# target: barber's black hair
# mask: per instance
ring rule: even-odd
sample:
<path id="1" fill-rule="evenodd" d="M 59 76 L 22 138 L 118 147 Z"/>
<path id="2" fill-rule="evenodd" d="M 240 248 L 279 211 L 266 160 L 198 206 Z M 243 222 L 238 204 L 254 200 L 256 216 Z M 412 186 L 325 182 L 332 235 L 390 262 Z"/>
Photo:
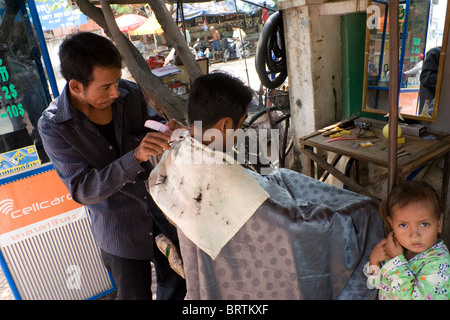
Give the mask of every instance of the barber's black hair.
<path id="1" fill-rule="evenodd" d="M 201 121 L 203 130 L 211 129 L 220 119 L 226 117 L 231 117 L 236 128 L 241 117 L 245 114 L 252 99 L 252 90 L 239 79 L 226 73 L 214 73 L 198 77 L 192 84 L 189 96 L 188 109 L 188 116 L 189 122 L 193 125 L 195 121 Z"/>
<path id="2" fill-rule="evenodd" d="M 75 80 L 79 81 L 86 88 L 92 80 L 93 70 L 95 66 L 106 67 L 111 67 L 122 68 L 122 58 L 119 52 L 113 43 L 107 38 L 97 34 L 88 32 L 82 32 L 77 34 L 68 36 L 61 45 L 59 51 L 59 55 L 61 66 L 61 73 L 66 81 Z"/>

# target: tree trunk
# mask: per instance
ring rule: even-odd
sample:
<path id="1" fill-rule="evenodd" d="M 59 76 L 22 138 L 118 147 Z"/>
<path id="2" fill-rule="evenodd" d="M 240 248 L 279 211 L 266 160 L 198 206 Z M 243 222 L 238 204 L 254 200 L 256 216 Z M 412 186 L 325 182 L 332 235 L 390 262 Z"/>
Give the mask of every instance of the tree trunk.
<path id="1" fill-rule="evenodd" d="M 176 51 L 177 55 L 181 60 L 185 66 L 191 80 L 195 80 L 197 77 L 202 75 L 203 73 L 199 65 L 191 51 L 182 33 L 178 29 L 178 27 L 175 22 L 167 8 L 162 0 L 149 0 L 148 2 L 150 6 L 154 12 L 157 19 L 165 33 L 167 39 Z"/>

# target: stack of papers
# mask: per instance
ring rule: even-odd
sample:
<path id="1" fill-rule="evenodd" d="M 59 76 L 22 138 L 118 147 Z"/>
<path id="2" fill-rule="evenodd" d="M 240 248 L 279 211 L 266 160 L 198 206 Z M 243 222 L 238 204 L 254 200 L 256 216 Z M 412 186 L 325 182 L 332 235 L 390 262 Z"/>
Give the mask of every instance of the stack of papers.
<path id="1" fill-rule="evenodd" d="M 155 69 L 153 69 L 151 70 L 154 75 L 160 77 L 169 75 L 173 75 L 177 74 L 181 72 L 181 69 L 173 65 L 168 65 Z"/>

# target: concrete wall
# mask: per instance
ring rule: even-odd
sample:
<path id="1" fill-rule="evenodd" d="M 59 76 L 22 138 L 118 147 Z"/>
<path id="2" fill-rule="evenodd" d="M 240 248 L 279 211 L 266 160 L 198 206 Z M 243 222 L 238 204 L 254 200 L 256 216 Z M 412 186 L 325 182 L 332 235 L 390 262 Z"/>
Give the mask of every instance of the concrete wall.
<path id="1" fill-rule="evenodd" d="M 367 5 L 365 0 L 326 2 L 322 0 L 279 0 L 279 8 L 282 12 L 287 50 L 287 63 L 289 79 L 289 91 L 292 118 L 291 127 L 295 137 L 294 142 L 295 156 L 292 168 L 300 172 L 306 161 L 301 154 L 298 138 L 325 126 L 338 121 L 342 119 L 343 112 L 342 101 L 342 86 L 340 16 L 348 13 L 364 11 Z"/>
<path id="2" fill-rule="evenodd" d="M 301 136 L 341 119 L 342 112 L 341 61 L 339 23 L 339 16 L 335 15 L 320 16 L 321 5 L 311 1 L 312 5 L 305 2 L 293 1 L 279 1 L 279 6 L 283 13 L 285 40 L 287 44 L 287 61 L 289 78 L 290 96 L 292 119 L 292 128 L 297 136 Z"/>

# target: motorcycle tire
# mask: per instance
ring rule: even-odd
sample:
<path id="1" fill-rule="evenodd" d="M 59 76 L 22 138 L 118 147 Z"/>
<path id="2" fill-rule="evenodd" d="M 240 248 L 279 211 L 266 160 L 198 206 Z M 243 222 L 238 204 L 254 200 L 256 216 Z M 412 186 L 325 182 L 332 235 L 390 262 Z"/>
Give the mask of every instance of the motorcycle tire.
<path id="1" fill-rule="evenodd" d="M 278 26 L 277 30 L 269 35 L 267 45 L 267 52 L 266 63 L 269 70 L 274 73 L 279 73 L 286 69 L 286 56 L 284 46 L 284 30 Z"/>
<path id="2" fill-rule="evenodd" d="M 223 54 L 223 58 L 224 62 L 228 62 L 227 61 L 230 57 L 230 50 L 226 49 L 228 50 L 225 50 Z"/>
<path id="3" fill-rule="evenodd" d="M 250 55 L 250 50 L 248 48 L 244 48 L 243 51 L 243 58 L 247 59 Z"/>
<path id="4" fill-rule="evenodd" d="M 283 84 L 287 76 L 286 56 L 285 51 L 283 25 L 282 15 L 280 11 L 277 11 L 268 18 L 261 33 L 257 47 L 255 61 L 255 67 L 261 83 L 267 88 L 274 89 Z M 270 74 L 275 74 L 274 79 L 271 78 Z"/>

